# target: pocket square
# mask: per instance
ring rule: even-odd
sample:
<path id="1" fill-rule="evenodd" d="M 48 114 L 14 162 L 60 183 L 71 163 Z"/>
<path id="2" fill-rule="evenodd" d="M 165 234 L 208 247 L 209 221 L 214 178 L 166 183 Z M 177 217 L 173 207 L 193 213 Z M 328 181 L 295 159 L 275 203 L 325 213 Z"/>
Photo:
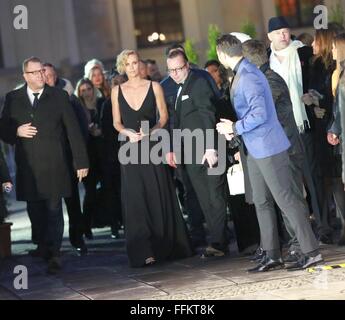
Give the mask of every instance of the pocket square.
<path id="1" fill-rule="evenodd" d="M 189 95 L 183 95 L 182 97 L 182 101 L 184 101 L 188 99 L 189 99 Z"/>

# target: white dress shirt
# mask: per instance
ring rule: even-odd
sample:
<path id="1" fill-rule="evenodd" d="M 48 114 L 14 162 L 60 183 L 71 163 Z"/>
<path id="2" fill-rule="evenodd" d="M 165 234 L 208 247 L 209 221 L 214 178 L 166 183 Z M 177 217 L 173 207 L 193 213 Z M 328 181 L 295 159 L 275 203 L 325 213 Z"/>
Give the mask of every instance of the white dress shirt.
<path id="1" fill-rule="evenodd" d="M 30 86 L 27 86 L 27 92 L 29 99 L 31 103 L 31 105 L 33 105 L 35 97 L 34 94 L 35 92 L 28 87 Z M 44 88 L 41 89 L 41 90 L 36 93 L 39 93 L 38 98 L 39 100 L 43 92 Z"/>

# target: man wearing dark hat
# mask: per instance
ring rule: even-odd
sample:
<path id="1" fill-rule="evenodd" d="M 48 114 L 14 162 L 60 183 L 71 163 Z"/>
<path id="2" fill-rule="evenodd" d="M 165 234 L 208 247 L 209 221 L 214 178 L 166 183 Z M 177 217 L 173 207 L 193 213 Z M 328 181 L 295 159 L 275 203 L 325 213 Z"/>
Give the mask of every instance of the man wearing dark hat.
<path id="1" fill-rule="evenodd" d="M 320 213 L 320 205 L 319 201 L 322 190 L 320 183 L 318 181 L 316 172 L 317 170 L 313 140 L 309 120 L 313 116 L 308 114 L 313 110 L 308 110 L 301 99 L 303 94 L 307 92 L 309 79 L 309 67 L 311 58 L 313 55 L 313 48 L 305 46 L 301 41 L 291 39 L 291 34 L 289 25 L 284 17 L 274 17 L 269 20 L 268 29 L 268 37 L 271 42 L 269 53 L 269 58 L 270 68 L 281 76 L 285 81 L 289 89 L 295 121 L 303 142 L 305 153 L 305 157 L 303 167 L 303 173 L 310 195 L 313 212 L 319 229 L 321 224 Z"/>

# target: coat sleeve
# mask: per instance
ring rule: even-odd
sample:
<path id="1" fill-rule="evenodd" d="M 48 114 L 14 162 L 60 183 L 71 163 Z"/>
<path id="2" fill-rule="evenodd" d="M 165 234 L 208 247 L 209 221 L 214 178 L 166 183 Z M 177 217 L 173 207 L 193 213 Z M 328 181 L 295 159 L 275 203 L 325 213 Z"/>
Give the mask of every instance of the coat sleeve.
<path id="1" fill-rule="evenodd" d="M 8 168 L 7 164 L 4 158 L 3 153 L 0 147 L 0 183 L 11 182 L 12 182 L 11 179 Z"/>
<path id="2" fill-rule="evenodd" d="M 249 107 L 249 111 L 244 118 L 236 122 L 236 131 L 238 135 L 242 135 L 243 133 L 251 131 L 262 124 L 267 120 L 267 112 L 265 98 L 265 93 L 264 88 L 259 77 L 253 73 L 249 73 L 242 77 L 242 81 L 246 82 L 243 85 L 245 86 L 242 93 L 246 103 Z M 241 87 L 241 85 L 238 86 Z"/>
<path id="3" fill-rule="evenodd" d="M 68 94 L 66 92 L 62 92 L 63 95 L 62 100 L 62 115 L 63 123 L 65 127 L 68 140 L 70 144 L 72 153 L 74 166 L 76 170 L 80 169 L 89 168 L 89 164 L 85 142 L 82 135 L 80 126 L 77 121 L 77 119 L 72 106 L 69 100 Z"/>
<path id="4" fill-rule="evenodd" d="M 211 129 L 215 131 L 216 121 L 216 109 L 214 104 L 215 98 L 213 91 L 208 82 L 204 78 L 199 78 L 194 85 L 193 89 L 198 91 L 193 96 L 193 102 L 198 109 L 198 112 L 202 120 L 204 126 L 203 130 Z M 216 149 L 216 137 L 215 141 L 209 142 L 211 144 L 206 145 L 206 149 Z M 206 138 L 206 131 L 205 136 Z"/>
<path id="5" fill-rule="evenodd" d="M 16 122 L 11 116 L 11 94 L 7 94 L 5 100 L 2 113 L 0 120 L 0 138 L 6 143 L 13 145 L 16 143 L 17 139 L 17 130 L 18 126 Z"/>

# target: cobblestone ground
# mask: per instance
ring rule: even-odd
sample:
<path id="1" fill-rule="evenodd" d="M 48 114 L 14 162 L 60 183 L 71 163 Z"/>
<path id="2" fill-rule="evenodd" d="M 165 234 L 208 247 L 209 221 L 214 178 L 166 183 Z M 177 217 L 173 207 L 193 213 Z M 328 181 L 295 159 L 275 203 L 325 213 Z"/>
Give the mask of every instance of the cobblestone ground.
<path id="1" fill-rule="evenodd" d="M 108 299 L 121 300 L 242 300 L 249 299 L 272 300 L 291 299 L 295 300 L 324 299 L 345 299 L 345 269 L 337 269 L 312 273 L 306 271 L 288 272 L 284 269 L 260 274 L 248 274 L 245 270 L 253 265 L 247 258 L 237 255 L 234 244 L 229 256 L 224 258 L 208 259 L 202 259 L 197 255 L 188 259 L 166 263 L 147 268 L 139 269 L 129 268 L 123 239 L 111 240 L 109 229 L 97 229 L 95 233 L 95 239 L 88 242 L 89 254 L 84 257 L 79 257 L 69 245 L 66 234 L 62 253 L 63 270 L 58 276 L 47 276 L 46 271 L 46 265 L 42 259 L 29 257 L 27 251 L 34 248 L 30 241 L 30 233 L 29 222 L 22 206 L 16 208 L 17 213 L 10 216 L 9 220 L 14 223 L 12 230 L 12 257 L 0 260 L 0 300 L 9 299 L 53 299 L 86 300 Z M 345 262 L 345 248 L 336 246 L 323 246 L 322 250 L 326 263 L 331 265 Z M 26 266 L 28 270 L 28 290 L 15 290 L 14 285 L 14 268 L 18 265 Z"/>

